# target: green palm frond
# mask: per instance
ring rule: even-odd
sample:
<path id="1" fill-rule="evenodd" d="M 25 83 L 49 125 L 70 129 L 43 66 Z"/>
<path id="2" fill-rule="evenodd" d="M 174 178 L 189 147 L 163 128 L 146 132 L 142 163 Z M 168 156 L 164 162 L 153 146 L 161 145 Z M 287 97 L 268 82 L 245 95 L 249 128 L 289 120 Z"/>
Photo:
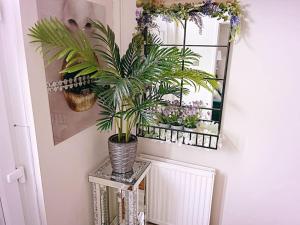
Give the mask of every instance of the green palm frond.
<path id="1" fill-rule="evenodd" d="M 179 78 L 180 76 L 183 80 L 184 84 L 195 87 L 195 88 L 197 92 L 200 87 L 203 87 L 211 92 L 219 88 L 219 84 L 217 80 L 214 79 L 217 78 L 213 75 L 204 71 L 191 69 L 184 69 L 186 70 L 176 71 L 173 75 Z"/>
<path id="2" fill-rule="evenodd" d="M 100 21 L 95 21 L 91 20 L 89 21 L 93 24 L 92 25 L 96 30 L 93 35 L 93 39 L 100 40 L 104 45 L 105 46 L 99 45 L 96 46 L 96 50 L 102 57 L 106 63 L 108 67 L 116 71 L 117 74 L 122 75 L 121 72 L 121 64 L 120 51 L 118 46 L 115 42 L 115 35 L 114 33 L 109 26 L 105 27 Z"/>
<path id="3" fill-rule="evenodd" d="M 102 131 L 107 130 L 111 130 L 113 126 L 113 122 L 115 118 L 115 114 L 113 114 L 110 108 L 106 107 L 106 105 L 104 104 L 98 103 L 98 104 L 101 108 L 101 110 L 99 114 L 101 117 L 98 121 L 97 119 L 97 124 L 98 130 Z"/>
<path id="4" fill-rule="evenodd" d="M 140 98 L 134 98 L 136 99 L 132 99 L 132 103 L 125 113 L 125 119 L 127 119 L 127 120 L 132 118 L 135 124 L 140 121 L 143 121 L 143 124 L 147 124 L 154 121 L 153 114 L 151 110 L 152 109 L 156 107 L 157 105 L 162 104 L 163 101 L 159 99 L 152 99 L 148 98 L 144 99 Z"/>
<path id="5" fill-rule="evenodd" d="M 195 53 L 189 48 L 186 48 L 181 50 L 181 56 L 183 57 L 180 59 L 184 61 L 185 68 L 186 67 L 193 65 L 194 62 L 199 61 L 199 60 L 201 57 L 199 54 Z"/>
<path id="6" fill-rule="evenodd" d="M 49 64 L 55 60 L 64 59 L 65 57 L 67 64 L 67 68 L 71 68 L 70 70 L 74 71 L 78 71 L 83 68 L 87 68 L 90 66 L 98 67 L 98 63 L 93 49 L 87 36 L 80 30 L 74 31 L 76 32 L 71 32 L 62 22 L 55 18 L 48 19 L 43 19 L 37 22 L 33 27 L 28 30 L 30 31 L 29 35 L 33 38 L 32 42 L 41 44 L 39 47 L 47 59 Z M 83 65 L 79 66 L 80 63 L 83 63 Z M 71 67 L 75 65 L 75 63 L 77 67 Z"/>
<path id="7" fill-rule="evenodd" d="M 180 59 L 181 55 L 179 50 L 176 48 L 161 48 L 158 46 L 151 46 L 150 50 L 142 64 L 134 64 L 133 67 L 133 76 L 139 77 L 145 81 L 146 82 L 152 82 L 150 81 L 156 82 L 161 79 L 161 76 L 162 72 L 171 72 L 175 69 L 177 68 L 179 69 L 181 65 L 181 61 Z"/>
<path id="8" fill-rule="evenodd" d="M 130 76 L 132 72 L 132 68 L 133 64 L 141 63 L 142 57 L 143 51 L 142 53 L 143 43 L 143 38 L 139 35 L 135 35 L 137 36 L 134 36 L 131 43 L 130 43 L 128 48 L 124 56 L 122 57 L 121 62 L 121 66 L 122 74 L 124 74 L 124 76 Z"/>

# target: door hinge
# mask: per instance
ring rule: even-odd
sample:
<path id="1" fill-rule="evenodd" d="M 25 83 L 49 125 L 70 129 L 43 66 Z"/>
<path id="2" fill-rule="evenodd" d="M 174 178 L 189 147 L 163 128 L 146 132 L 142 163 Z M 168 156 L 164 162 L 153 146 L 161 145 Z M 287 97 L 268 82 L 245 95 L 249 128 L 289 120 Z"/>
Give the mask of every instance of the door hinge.
<path id="1" fill-rule="evenodd" d="M 26 181 L 25 176 L 25 172 L 24 167 L 19 167 L 17 168 L 13 171 L 11 173 L 7 174 L 7 181 L 8 183 L 12 183 L 17 181 L 21 183 L 25 183 Z"/>

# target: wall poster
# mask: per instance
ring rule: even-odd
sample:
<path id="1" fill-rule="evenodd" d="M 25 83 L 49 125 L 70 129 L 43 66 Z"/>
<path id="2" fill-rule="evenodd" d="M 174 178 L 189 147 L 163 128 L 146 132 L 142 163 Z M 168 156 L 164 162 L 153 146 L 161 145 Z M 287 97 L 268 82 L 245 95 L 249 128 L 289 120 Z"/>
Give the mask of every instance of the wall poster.
<path id="1" fill-rule="evenodd" d="M 89 127 L 94 125 L 99 117 L 99 109 L 96 102 L 96 96 L 90 91 L 91 83 L 88 76 L 77 78 L 76 79 L 74 74 L 63 75 L 58 72 L 61 71 L 65 64 L 64 60 L 60 60 L 46 66 L 46 77 L 48 94 L 51 117 L 54 142 L 55 145 L 62 142 L 74 135 Z M 99 1 L 77 0 L 38 0 L 38 10 L 40 19 L 44 18 L 55 17 L 61 20 L 71 29 L 79 28 L 84 29 L 88 32 L 91 28 L 88 22 L 88 18 L 99 20 L 103 23 L 111 25 L 112 18 L 110 18 L 112 10 L 112 6 L 111 1 L 100 1 L 106 3 L 100 4 Z"/>

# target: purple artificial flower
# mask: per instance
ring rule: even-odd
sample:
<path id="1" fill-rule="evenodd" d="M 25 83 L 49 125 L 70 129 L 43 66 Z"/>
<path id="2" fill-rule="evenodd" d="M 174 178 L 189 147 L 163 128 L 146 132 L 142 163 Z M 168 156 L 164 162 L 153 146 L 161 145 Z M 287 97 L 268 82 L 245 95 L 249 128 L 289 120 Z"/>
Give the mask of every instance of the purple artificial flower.
<path id="1" fill-rule="evenodd" d="M 185 118 L 195 116 L 197 115 L 197 109 L 192 105 L 187 106 L 185 109 L 184 107 L 183 114 L 183 115 Z"/>
<path id="2" fill-rule="evenodd" d="M 136 9 L 136 18 L 140 18 L 142 15 L 142 11 L 140 9 Z"/>
<path id="3" fill-rule="evenodd" d="M 172 19 L 170 17 L 166 16 L 162 16 L 162 21 L 164 21 L 170 23 L 172 22 Z"/>
<path id="4" fill-rule="evenodd" d="M 162 111 L 162 115 L 165 116 L 169 116 L 170 114 L 170 110 L 169 109 L 165 109 Z"/>
<path id="5" fill-rule="evenodd" d="M 180 105 L 180 101 L 178 100 L 174 100 L 172 103 L 173 105 L 178 106 Z"/>
<path id="6" fill-rule="evenodd" d="M 187 115 L 190 116 L 194 115 L 193 114 L 193 110 L 191 109 L 190 109 L 187 111 Z"/>
<path id="7" fill-rule="evenodd" d="M 210 13 L 209 14 L 210 10 L 210 7 L 208 5 L 204 5 L 201 10 L 201 13 L 205 15 L 209 15 Z"/>
<path id="8" fill-rule="evenodd" d="M 200 36 L 202 33 L 203 23 L 201 13 L 197 12 L 190 12 L 189 15 L 190 16 L 189 19 L 191 21 L 195 23 L 195 25 L 199 28 L 199 32 Z"/>
<path id="9" fill-rule="evenodd" d="M 201 13 L 205 15 L 212 15 L 214 13 L 219 11 L 220 10 L 217 4 L 212 2 L 211 0 L 206 0 L 201 8 Z"/>
<path id="10" fill-rule="evenodd" d="M 195 108 L 199 108 L 203 105 L 203 101 L 201 100 L 199 101 L 194 101 L 192 102 L 192 106 Z"/>
<path id="11" fill-rule="evenodd" d="M 233 15 L 232 17 L 231 15 L 230 22 L 230 23 L 232 27 L 236 27 L 239 26 L 240 22 L 240 18 L 237 16 Z"/>

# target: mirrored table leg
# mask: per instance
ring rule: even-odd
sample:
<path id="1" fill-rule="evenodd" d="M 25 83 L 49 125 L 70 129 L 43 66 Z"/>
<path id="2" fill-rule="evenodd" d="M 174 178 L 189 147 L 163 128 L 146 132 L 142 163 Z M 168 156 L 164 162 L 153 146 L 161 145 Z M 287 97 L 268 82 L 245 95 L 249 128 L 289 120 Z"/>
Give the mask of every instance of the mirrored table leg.
<path id="1" fill-rule="evenodd" d="M 92 186 L 93 188 L 93 195 L 94 211 L 94 224 L 97 225 L 102 225 L 101 205 L 100 202 L 100 185 L 95 183 L 94 182 Z"/>
<path id="2" fill-rule="evenodd" d="M 137 191 L 135 190 L 132 191 L 125 191 L 125 213 L 126 211 L 125 220 L 126 221 L 125 224 L 128 225 L 137 225 L 137 207 L 136 209 L 137 203 L 136 204 L 137 199 L 136 194 L 137 196 Z"/>
<path id="3" fill-rule="evenodd" d="M 108 194 L 107 187 L 103 185 L 100 185 L 100 200 L 101 216 L 101 225 L 105 225 L 109 224 L 108 221 L 109 216 L 108 203 Z"/>

